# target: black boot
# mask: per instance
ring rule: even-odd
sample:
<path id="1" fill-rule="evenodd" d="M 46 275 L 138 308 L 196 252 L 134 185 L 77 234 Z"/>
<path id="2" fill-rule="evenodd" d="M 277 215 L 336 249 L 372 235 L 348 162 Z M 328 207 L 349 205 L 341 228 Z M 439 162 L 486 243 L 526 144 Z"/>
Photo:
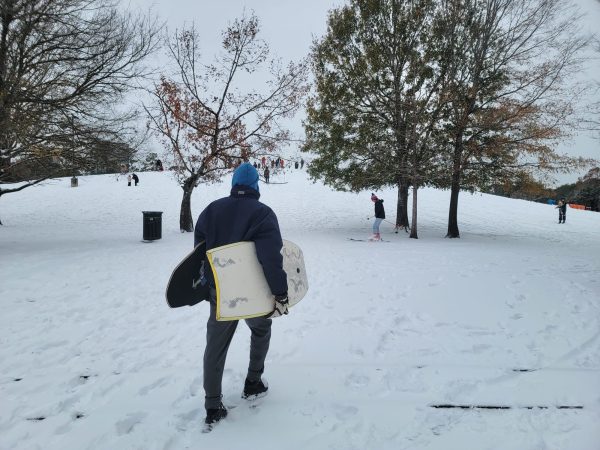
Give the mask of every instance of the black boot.
<path id="1" fill-rule="evenodd" d="M 218 408 L 212 409 L 206 409 L 207 414 L 205 420 L 205 424 L 211 425 L 216 423 L 223 419 L 227 416 L 227 410 L 223 404 L 221 403 Z"/>
<path id="2" fill-rule="evenodd" d="M 262 380 L 252 381 L 245 379 L 244 391 L 241 398 L 247 399 L 252 397 L 256 397 L 260 396 L 268 390 L 268 386 L 265 385 Z"/>

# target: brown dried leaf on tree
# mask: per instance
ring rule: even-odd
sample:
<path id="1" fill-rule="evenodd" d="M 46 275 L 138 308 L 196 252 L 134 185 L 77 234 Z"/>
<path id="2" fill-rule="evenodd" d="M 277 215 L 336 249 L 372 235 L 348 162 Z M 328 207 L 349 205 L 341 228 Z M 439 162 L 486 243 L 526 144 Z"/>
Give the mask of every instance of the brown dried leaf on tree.
<path id="1" fill-rule="evenodd" d="M 199 37 L 194 26 L 175 32 L 168 40 L 168 52 L 171 61 L 175 63 L 176 71 L 171 74 L 163 74 L 152 92 L 154 99 L 152 104 L 145 107 L 149 120 L 149 126 L 163 142 L 169 156 L 169 165 L 173 168 L 184 191 L 180 216 L 180 230 L 193 232 L 193 220 L 191 212 L 191 194 L 198 184 L 218 180 L 241 162 L 255 157 L 273 153 L 290 141 L 290 134 L 284 122 L 295 114 L 308 90 L 306 62 L 290 63 L 284 67 L 277 60 L 269 58 L 269 47 L 259 36 L 260 28 L 258 19 L 254 14 L 235 19 L 222 34 L 222 52 L 215 56 L 215 63 L 203 64 L 198 45 Z M 261 90 L 248 87 L 249 82 L 261 86 Z"/>

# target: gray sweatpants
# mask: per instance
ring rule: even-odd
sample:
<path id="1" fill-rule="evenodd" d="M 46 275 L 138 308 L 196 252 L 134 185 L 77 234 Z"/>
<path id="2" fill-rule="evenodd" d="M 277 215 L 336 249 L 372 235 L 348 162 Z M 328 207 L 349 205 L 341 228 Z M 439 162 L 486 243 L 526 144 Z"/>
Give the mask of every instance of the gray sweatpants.
<path id="1" fill-rule="evenodd" d="M 210 300 L 210 314 L 207 324 L 206 346 L 204 356 L 204 374 L 205 408 L 210 409 L 216 408 L 220 405 L 222 396 L 222 378 L 228 349 L 239 321 L 216 321 L 216 306 L 215 299 Z M 247 378 L 254 381 L 259 380 L 264 370 L 264 363 L 269 348 L 272 320 L 264 318 L 245 319 L 245 321 L 251 331 L 250 356 Z"/>

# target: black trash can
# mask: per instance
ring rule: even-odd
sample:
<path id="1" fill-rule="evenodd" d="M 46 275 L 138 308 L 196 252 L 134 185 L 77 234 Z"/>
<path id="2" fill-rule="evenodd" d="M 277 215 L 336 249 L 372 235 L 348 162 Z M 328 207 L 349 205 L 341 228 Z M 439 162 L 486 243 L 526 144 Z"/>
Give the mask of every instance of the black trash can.
<path id="1" fill-rule="evenodd" d="M 161 239 L 162 235 L 162 212 L 156 211 L 142 211 L 143 215 L 143 241 L 151 241 Z"/>

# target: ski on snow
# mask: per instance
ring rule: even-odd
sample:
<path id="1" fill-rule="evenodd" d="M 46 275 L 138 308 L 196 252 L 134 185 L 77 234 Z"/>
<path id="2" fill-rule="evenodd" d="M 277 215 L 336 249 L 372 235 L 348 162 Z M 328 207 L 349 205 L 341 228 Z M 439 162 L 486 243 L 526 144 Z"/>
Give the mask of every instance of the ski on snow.
<path id="1" fill-rule="evenodd" d="M 358 242 L 392 242 L 390 241 L 381 239 L 377 240 L 366 239 L 348 238 L 348 240 Z"/>

